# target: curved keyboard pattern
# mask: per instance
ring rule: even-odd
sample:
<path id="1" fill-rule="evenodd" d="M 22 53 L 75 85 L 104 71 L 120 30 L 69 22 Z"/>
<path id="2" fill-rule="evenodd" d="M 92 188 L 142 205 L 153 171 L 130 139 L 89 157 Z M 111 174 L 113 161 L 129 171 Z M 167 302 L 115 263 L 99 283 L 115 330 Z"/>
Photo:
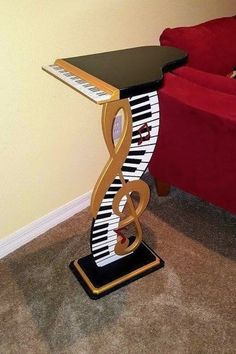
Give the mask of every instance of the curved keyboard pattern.
<path id="1" fill-rule="evenodd" d="M 156 142 L 158 137 L 160 116 L 158 96 L 156 91 L 146 93 L 128 98 L 129 105 L 131 110 L 132 118 L 132 137 L 130 142 L 130 146 L 128 154 L 122 166 L 121 171 L 117 171 L 117 174 L 104 196 L 97 213 L 96 217 L 93 221 L 91 229 L 91 251 L 94 259 L 97 266 L 101 267 L 120 259 L 127 255 L 120 255 L 116 254 L 115 249 L 117 242 L 117 230 L 120 224 L 120 217 L 114 213 L 112 205 L 116 193 L 123 187 L 123 183 L 139 180 L 145 171 L 155 148 Z M 128 199 L 124 195 L 119 204 L 119 208 L 122 213 Z"/>

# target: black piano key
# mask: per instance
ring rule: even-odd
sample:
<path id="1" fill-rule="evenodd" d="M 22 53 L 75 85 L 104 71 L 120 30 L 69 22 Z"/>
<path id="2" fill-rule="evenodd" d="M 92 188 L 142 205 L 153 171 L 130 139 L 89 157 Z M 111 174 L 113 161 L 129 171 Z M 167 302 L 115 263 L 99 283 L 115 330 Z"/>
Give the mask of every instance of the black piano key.
<path id="1" fill-rule="evenodd" d="M 99 89 L 95 87 L 93 88 L 89 88 L 90 91 L 94 92 L 98 92 L 99 90 Z"/>
<path id="2" fill-rule="evenodd" d="M 117 191 L 122 187 L 111 187 L 107 190 L 110 191 Z"/>
<path id="3" fill-rule="evenodd" d="M 120 184 L 122 187 L 122 183 L 119 179 L 115 179 L 112 184 Z M 123 180 L 125 181 L 126 184 L 128 181 L 128 179 Z"/>
<path id="4" fill-rule="evenodd" d="M 142 112 L 146 110 L 150 110 L 151 108 L 150 104 L 148 104 L 137 108 L 131 109 L 132 115 L 138 113 Z"/>
<path id="5" fill-rule="evenodd" d="M 139 159 L 126 158 L 125 163 L 138 164 L 143 160 Z"/>
<path id="6" fill-rule="evenodd" d="M 124 172 L 135 172 L 137 168 L 135 167 L 133 167 L 123 166 L 121 170 Z"/>
<path id="7" fill-rule="evenodd" d="M 110 213 L 98 214 L 96 218 L 96 220 L 106 218 L 111 216 L 112 215 L 111 211 Z"/>
<path id="8" fill-rule="evenodd" d="M 136 138 L 132 139 L 131 143 L 134 144 L 139 142 L 140 138 Z"/>
<path id="9" fill-rule="evenodd" d="M 95 260 L 109 255 L 111 254 L 108 252 L 104 252 L 103 254 L 99 255 L 96 256 L 95 254 L 94 257 Z"/>
<path id="10" fill-rule="evenodd" d="M 147 112 L 145 113 L 132 118 L 133 120 L 133 122 L 135 122 L 148 118 L 152 116 L 152 112 Z"/>
<path id="11" fill-rule="evenodd" d="M 120 180 L 121 179 L 115 179 L 112 184 L 120 184 L 121 185 L 122 184 Z"/>
<path id="12" fill-rule="evenodd" d="M 98 232 L 95 234 L 93 234 L 93 237 L 102 236 L 106 234 L 107 234 L 107 230 L 103 230 L 103 231 Z"/>
<path id="13" fill-rule="evenodd" d="M 93 232 L 95 232 L 96 231 L 104 228 L 107 229 L 109 225 L 109 223 L 107 223 L 93 227 Z M 95 237 L 95 234 L 94 235 Z"/>
<path id="14" fill-rule="evenodd" d="M 138 155 L 143 155 L 147 152 L 144 150 L 134 150 L 136 151 L 131 151 L 127 154 L 131 156 Z"/>
<path id="15" fill-rule="evenodd" d="M 139 142 L 138 141 L 141 139 L 139 138 L 134 138 L 136 139 L 132 139 L 131 144 L 135 144 Z M 150 139 L 146 140 L 144 138 L 142 144 L 145 145 L 145 144 L 148 145 L 154 145 L 152 144 L 146 143 L 151 140 Z M 153 138 L 157 137 L 157 135 L 153 135 L 153 136 L 150 137 Z"/>
<path id="16" fill-rule="evenodd" d="M 106 206 L 100 206 L 99 211 L 110 210 L 111 210 L 112 206 L 113 205 L 108 205 Z"/>
<path id="17" fill-rule="evenodd" d="M 107 237 L 103 237 L 101 238 L 100 238 L 96 240 L 92 240 L 92 244 L 94 244 L 108 240 L 107 239 Z"/>
<path id="18" fill-rule="evenodd" d="M 137 99 L 135 99 L 129 102 L 130 104 L 130 106 L 132 106 L 145 102 L 149 100 L 149 97 L 147 96 L 142 97 Z"/>
<path id="19" fill-rule="evenodd" d="M 109 199 L 114 197 L 115 195 L 115 193 L 108 193 L 110 194 L 105 194 L 104 199 Z"/>
<path id="20" fill-rule="evenodd" d="M 86 82 L 87 81 L 85 81 L 81 79 L 78 79 L 74 81 L 80 84 L 82 84 Z"/>
<path id="21" fill-rule="evenodd" d="M 108 250 L 108 246 L 104 246 L 102 247 L 101 247 L 93 251 L 94 254 L 102 252 Z"/>

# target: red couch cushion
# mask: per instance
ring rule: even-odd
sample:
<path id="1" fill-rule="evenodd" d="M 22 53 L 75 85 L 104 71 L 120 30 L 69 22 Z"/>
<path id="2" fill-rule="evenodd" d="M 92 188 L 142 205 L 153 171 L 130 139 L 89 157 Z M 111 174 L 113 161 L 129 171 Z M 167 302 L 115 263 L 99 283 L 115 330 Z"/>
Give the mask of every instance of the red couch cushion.
<path id="1" fill-rule="evenodd" d="M 216 91 L 236 95 L 236 80 L 234 79 L 229 78 L 229 77 L 216 74 L 208 73 L 188 66 L 184 66 L 179 68 L 174 71 L 175 74 L 181 77 L 197 84 Z"/>
<path id="2" fill-rule="evenodd" d="M 236 146 L 235 142 L 236 132 L 236 116 L 235 95 L 225 93 L 204 87 L 184 78 L 171 73 L 166 73 L 164 77 L 164 86 L 159 90 L 160 106 L 160 132 L 156 148 L 149 165 L 150 173 L 160 180 L 168 183 L 220 206 L 236 214 L 236 190 L 235 186 L 236 166 Z"/>
<path id="3" fill-rule="evenodd" d="M 164 106 L 161 100 L 163 94 L 169 96 L 174 100 L 178 100 L 182 104 L 198 111 L 205 112 L 210 115 L 212 115 L 216 121 L 216 117 L 224 122 L 224 124 L 232 124 L 236 132 L 236 98 L 235 94 L 231 94 L 224 92 L 217 91 L 214 89 L 209 88 L 182 77 L 178 77 L 172 73 L 166 73 L 164 77 L 164 84 L 159 90 L 160 100 L 160 104 Z M 166 111 L 171 110 L 170 104 L 166 107 L 161 107 L 166 109 Z M 192 115 L 187 115 L 187 119 L 190 121 Z M 170 113 L 166 116 L 169 120 Z"/>
<path id="4" fill-rule="evenodd" d="M 194 26 L 173 28 L 174 29 L 168 28 L 164 30 L 160 38 L 161 45 L 174 46 L 184 50 L 189 53 L 188 65 L 204 71 L 225 75 L 232 71 L 233 67 L 236 66 L 236 47 L 235 43 L 236 33 L 236 16 L 232 17 L 227 17 L 216 19 Z"/>

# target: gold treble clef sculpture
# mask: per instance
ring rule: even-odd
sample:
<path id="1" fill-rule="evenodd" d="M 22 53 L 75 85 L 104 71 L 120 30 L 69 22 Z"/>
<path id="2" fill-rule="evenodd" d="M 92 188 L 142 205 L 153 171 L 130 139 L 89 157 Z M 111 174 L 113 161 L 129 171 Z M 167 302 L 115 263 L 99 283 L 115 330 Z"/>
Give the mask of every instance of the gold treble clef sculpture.
<path id="1" fill-rule="evenodd" d="M 143 93 L 119 100 L 108 102 L 103 105 L 102 120 L 102 128 L 105 142 L 110 156 L 94 188 L 91 200 L 90 208 L 93 218 L 90 240 L 91 254 L 71 263 L 72 270 L 91 298 L 98 298 L 119 287 L 162 267 L 164 262 L 143 240 L 142 230 L 139 218 L 149 202 L 150 192 L 148 185 L 140 179 L 147 167 L 155 148 L 158 136 L 160 115 L 158 94 L 156 90 Z M 119 111 L 123 111 L 123 129 L 119 140 L 115 143 L 113 139 L 113 124 Z M 134 192 L 137 197 L 133 202 L 132 196 Z"/>
<path id="2" fill-rule="evenodd" d="M 104 138 L 110 155 L 110 157 L 95 186 L 92 197 L 91 204 L 91 211 L 94 218 L 96 218 L 99 208 L 106 193 L 117 175 L 120 179 L 122 186 L 117 192 L 112 203 L 112 208 L 114 213 L 121 218 L 118 228 L 114 230 L 117 234 L 117 242 L 114 248 L 115 253 L 118 255 L 125 255 L 135 251 L 142 241 L 142 230 L 138 218 L 145 209 L 148 203 L 150 194 L 149 187 L 141 180 L 126 181 L 121 170 L 129 151 L 132 137 L 132 118 L 130 106 L 127 99 L 104 104 L 102 118 L 102 126 Z M 112 129 L 116 115 L 122 109 L 124 112 L 124 121 L 122 134 L 117 145 L 114 144 L 112 133 Z M 119 231 L 131 223 L 135 224 L 136 233 L 134 241 L 129 245 L 129 239 L 123 236 Z M 126 197 L 130 215 L 126 216 L 120 209 L 120 203 L 123 197 Z M 130 195 L 133 191 L 139 194 L 139 202 L 136 209 Z"/>

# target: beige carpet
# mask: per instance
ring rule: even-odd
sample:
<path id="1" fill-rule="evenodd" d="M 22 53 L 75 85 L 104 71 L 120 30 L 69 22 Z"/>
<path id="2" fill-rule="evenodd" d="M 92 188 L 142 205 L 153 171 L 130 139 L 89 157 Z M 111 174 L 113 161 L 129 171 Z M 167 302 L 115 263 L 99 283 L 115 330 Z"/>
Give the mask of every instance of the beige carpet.
<path id="1" fill-rule="evenodd" d="M 236 276 L 235 255 L 236 218 L 226 212 L 183 192 L 173 189 L 167 198 L 157 198 L 153 186 L 150 205 L 141 218 L 146 241 L 165 261 L 165 267 L 96 301 L 89 299 L 68 268 L 69 261 L 89 254 L 89 235 L 91 218 L 87 210 L 71 218 L 0 261 L 0 353 L 34 354 L 45 353 L 72 354 L 141 353 L 155 354 L 236 353 L 236 319 L 235 282 Z M 148 177 L 148 183 L 153 184 Z"/>

